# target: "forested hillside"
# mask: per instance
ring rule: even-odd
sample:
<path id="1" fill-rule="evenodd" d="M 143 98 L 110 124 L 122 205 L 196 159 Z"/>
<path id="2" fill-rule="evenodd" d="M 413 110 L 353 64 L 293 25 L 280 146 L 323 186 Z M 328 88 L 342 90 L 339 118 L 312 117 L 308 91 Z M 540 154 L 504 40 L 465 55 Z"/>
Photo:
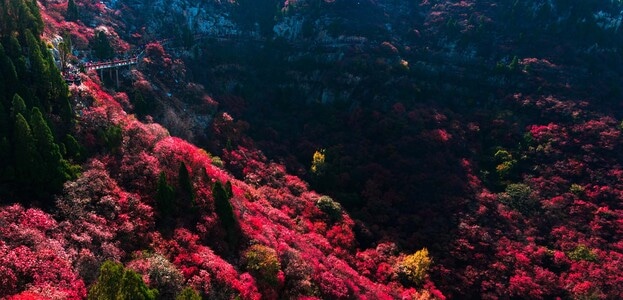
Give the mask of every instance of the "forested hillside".
<path id="1" fill-rule="evenodd" d="M 444 1 L 173 1 L 0 0 L 0 299 L 615 299 L 623 297 L 623 139 L 621 25 L 623 7 L 618 1 L 578 2 L 559 0 L 546 2 Z"/>

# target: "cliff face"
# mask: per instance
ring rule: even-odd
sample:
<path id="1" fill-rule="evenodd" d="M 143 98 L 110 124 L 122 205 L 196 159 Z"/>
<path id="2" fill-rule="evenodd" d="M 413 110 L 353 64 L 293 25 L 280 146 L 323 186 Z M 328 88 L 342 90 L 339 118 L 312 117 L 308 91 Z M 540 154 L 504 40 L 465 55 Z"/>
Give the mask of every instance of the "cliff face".
<path id="1" fill-rule="evenodd" d="M 188 49 L 194 47 L 195 51 L 188 51 L 185 56 L 194 77 L 206 86 L 224 79 L 212 73 L 214 68 L 229 58 L 253 76 L 275 77 L 261 74 L 265 70 L 287 73 L 287 79 L 275 78 L 274 82 L 260 81 L 256 85 L 281 88 L 296 92 L 297 100 L 306 103 L 344 101 L 352 103 L 360 102 L 360 94 L 364 93 L 372 98 L 384 97 L 369 90 L 358 94 L 370 84 L 364 79 L 376 71 L 392 73 L 392 79 L 403 78 L 422 89 L 429 85 L 428 78 L 462 73 L 474 80 L 498 86 L 504 85 L 504 79 L 494 78 L 482 72 L 461 72 L 475 67 L 492 70 L 499 64 L 509 65 L 514 57 L 542 59 L 582 69 L 598 55 L 605 56 L 612 54 L 620 45 L 621 9 L 616 1 L 582 4 L 565 1 L 502 3 L 490 1 L 463 1 L 455 3 L 439 1 L 262 1 L 174 1 L 115 1 L 107 4 L 118 11 L 125 23 L 123 30 L 127 36 L 138 33 L 144 38 L 139 44 L 150 40 L 175 37 L 183 40 Z M 228 79 L 226 83 L 215 83 L 211 93 L 231 93 L 235 88 L 250 84 Z M 239 51 L 218 50 L 219 45 L 209 44 L 212 40 L 218 40 Z M 380 85 L 391 85 L 395 82 L 384 75 L 373 80 Z"/>

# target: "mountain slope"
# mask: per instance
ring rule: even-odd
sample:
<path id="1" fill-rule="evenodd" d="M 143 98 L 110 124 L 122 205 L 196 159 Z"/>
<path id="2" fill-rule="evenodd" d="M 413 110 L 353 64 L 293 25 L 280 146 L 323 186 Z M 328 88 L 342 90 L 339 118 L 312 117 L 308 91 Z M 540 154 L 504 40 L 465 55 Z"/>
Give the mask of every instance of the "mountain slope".
<path id="1" fill-rule="evenodd" d="M 78 16 L 66 23 L 65 3 L 40 3 L 45 30 L 36 16 L 27 18 L 36 28 L 35 41 L 41 34 L 57 47 L 55 34 L 66 30 L 77 51 L 73 63 L 102 55 L 136 49 L 141 61 L 136 70 L 121 70 L 118 89 L 112 74 L 89 72 L 80 75 L 82 85 L 69 87 L 77 116 L 75 122 L 62 116 L 64 93 L 56 94 L 42 110 L 58 135 L 70 132 L 73 140 L 63 140 L 66 158 L 43 161 L 81 163 L 82 172 L 75 178 L 69 172 L 62 192 L 30 195 L 40 187 L 13 179 L 11 172 L 2 172 L 11 182 L 3 185 L 0 225 L 0 298 L 86 298 L 90 287 L 107 283 L 97 272 L 106 260 L 117 261 L 136 273 L 164 299 L 174 299 L 186 287 L 208 299 L 265 299 L 527 298 L 532 299 L 621 298 L 622 234 L 623 230 L 621 150 L 620 61 L 620 4 L 616 1 L 580 4 L 567 1 L 499 3 L 495 2 L 333 1 L 250 2 L 136 1 L 97 2 L 76 1 Z M 37 85 L 42 73 L 59 79 L 51 60 L 37 65 L 35 57 L 23 61 L 22 80 Z M 63 148 L 58 138 L 51 141 L 40 134 L 41 149 Z M 38 126 L 45 133 L 40 117 L 20 120 L 21 128 Z M 3 9 L 16 3 L 34 12 L 33 3 L 4 1 Z M 11 75 L 11 62 L 1 57 L 4 76 Z M 3 121 L 11 118 L 11 111 L 5 94 Z M 2 153 L 27 158 L 33 156 L 11 150 Z M 210 154 L 181 138 L 190 139 L 214 154 Z M 34 49 L 17 47 L 11 55 Z"/>

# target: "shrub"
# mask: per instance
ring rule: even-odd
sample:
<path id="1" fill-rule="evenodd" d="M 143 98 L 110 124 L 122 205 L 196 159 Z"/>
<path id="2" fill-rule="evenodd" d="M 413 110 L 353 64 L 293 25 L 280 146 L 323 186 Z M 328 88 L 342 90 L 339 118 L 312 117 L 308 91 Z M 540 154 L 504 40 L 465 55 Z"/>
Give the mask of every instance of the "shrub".
<path id="1" fill-rule="evenodd" d="M 593 262 L 597 261 L 597 257 L 595 253 L 586 246 L 582 244 L 581 244 L 567 254 L 570 259 L 576 261 L 589 261 Z"/>
<path id="2" fill-rule="evenodd" d="M 88 299 L 146 299 L 156 299 L 158 292 L 156 289 L 149 289 L 138 274 L 131 270 L 125 269 L 121 264 L 110 261 L 106 261 L 101 267 L 97 283 L 93 285 L 89 291 Z"/>
<path id="3" fill-rule="evenodd" d="M 500 179 L 507 179 L 511 175 L 514 170 L 517 163 L 517 160 L 514 159 L 511 153 L 504 149 L 500 149 L 494 154 L 494 158 L 498 164 L 496 167 L 496 171 Z"/>
<path id="4" fill-rule="evenodd" d="M 182 291 L 182 286 L 184 279 L 183 274 L 178 270 L 174 264 L 167 260 L 164 256 L 157 254 L 152 254 L 142 253 L 139 258 L 129 263 L 127 266 L 131 269 L 142 275 L 148 285 L 160 291 L 159 298 L 166 299 L 172 299 L 174 296 Z"/>
<path id="5" fill-rule="evenodd" d="M 244 258 L 246 262 L 246 268 L 258 281 L 267 283 L 273 286 L 277 285 L 279 281 L 278 276 L 281 266 L 275 250 L 269 247 L 257 244 L 252 246 L 244 253 Z"/>
<path id="6" fill-rule="evenodd" d="M 528 185 L 519 183 L 517 184 L 510 184 L 506 187 L 505 192 L 500 195 L 499 200 L 511 208 L 519 211 L 524 214 L 529 213 L 537 208 L 538 202 L 532 194 L 532 190 Z"/>
<path id="7" fill-rule="evenodd" d="M 339 203 L 334 201 L 331 197 L 327 196 L 321 196 L 316 202 L 316 206 L 323 212 L 327 214 L 331 221 L 335 221 L 341 219 L 342 215 L 342 208 Z"/>
<path id="8" fill-rule="evenodd" d="M 570 187 L 569 192 L 577 196 L 580 196 L 584 194 L 584 190 L 585 190 L 583 186 L 578 184 L 572 184 Z"/>
<path id="9" fill-rule="evenodd" d="M 181 292 L 175 299 L 178 300 L 200 300 L 202 299 L 198 292 L 193 289 L 190 287 L 185 287 Z"/>

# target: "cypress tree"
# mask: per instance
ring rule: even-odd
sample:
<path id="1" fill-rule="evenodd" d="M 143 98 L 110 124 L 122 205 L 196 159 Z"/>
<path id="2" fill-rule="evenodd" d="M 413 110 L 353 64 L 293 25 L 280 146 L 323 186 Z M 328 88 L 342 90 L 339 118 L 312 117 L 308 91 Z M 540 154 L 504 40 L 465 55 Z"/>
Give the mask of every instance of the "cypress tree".
<path id="1" fill-rule="evenodd" d="M 38 107 L 34 107 L 31 111 L 30 125 L 37 144 L 38 149 L 45 152 L 49 149 L 54 142 L 54 138 L 51 131 L 42 114 L 40 109 Z"/>
<path id="2" fill-rule="evenodd" d="M 147 300 L 156 299 L 158 292 L 156 289 L 149 289 L 143 281 L 140 275 L 133 271 L 125 268 L 121 264 L 110 261 L 106 261 L 100 268 L 100 273 L 98 277 L 97 283 L 90 288 L 88 295 L 88 300 L 111 299 L 128 299 Z"/>
<path id="3" fill-rule="evenodd" d="M 92 286 L 89 291 L 88 296 L 88 300 L 103 299 L 115 299 L 118 291 L 121 285 L 121 278 L 123 277 L 124 269 L 122 265 L 111 261 L 105 261 L 100 268 L 100 273 L 97 280 L 97 283 Z"/>
<path id="4" fill-rule="evenodd" d="M 67 21 L 77 21 L 79 17 L 79 13 L 77 5 L 76 5 L 74 0 L 69 0 L 67 5 L 67 9 L 66 14 L 65 16 Z"/>
<path id="5" fill-rule="evenodd" d="M 99 30 L 93 42 L 93 48 L 95 52 L 95 56 L 101 59 L 111 59 L 114 55 L 114 51 L 111 45 L 105 32 Z"/>
<path id="6" fill-rule="evenodd" d="M 47 68 L 48 74 L 45 74 L 49 81 L 49 88 L 48 95 L 52 101 L 55 109 L 61 109 L 68 102 L 69 98 L 69 91 L 64 79 L 61 73 L 57 67 L 51 52 L 44 48 L 43 49 L 44 57 Z M 64 112 L 58 112 L 58 114 L 62 116 Z M 43 44 L 42 47 L 46 47 Z"/>
<path id="7" fill-rule="evenodd" d="M 2 137 L 0 140 L 0 161 L 5 162 L 4 164 L 0 165 L 0 181 L 10 180 L 14 180 L 14 173 L 13 162 L 11 158 L 11 146 L 7 137 Z"/>
<path id="8" fill-rule="evenodd" d="M 163 215 L 173 215 L 175 194 L 173 187 L 167 183 L 166 175 L 163 170 L 160 174 L 158 184 L 156 198 L 156 202 L 159 212 Z"/>
<path id="9" fill-rule="evenodd" d="M 22 96 L 26 98 L 30 98 L 29 96 L 33 94 L 32 87 L 28 86 L 24 83 L 28 81 L 30 71 L 27 67 L 27 59 L 22 52 L 22 43 L 18 40 L 17 35 L 14 34 L 10 36 L 8 44 L 5 44 L 5 48 L 7 55 L 10 59 L 13 64 L 13 69 L 14 67 L 16 77 L 15 78 L 16 82 L 11 86 L 6 85 L 13 88 L 6 92 L 8 92 L 7 96 L 12 96 L 13 93 L 18 93 Z"/>
<path id="10" fill-rule="evenodd" d="M 158 292 L 156 289 L 149 289 L 142 279 L 140 275 L 133 271 L 128 269 L 126 269 L 123 276 L 121 281 L 121 285 L 115 299 L 124 299 L 143 300 L 147 300 L 156 299 Z"/>
<path id="11" fill-rule="evenodd" d="M 50 82 L 48 66 L 44 59 L 39 42 L 30 30 L 26 30 L 25 33 L 28 50 L 29 48 L 28 58 L 30 62 L 30 79 L 29 83 L 34 87 L 35 94 L 39 101 L 33 101 L 30 106 L 36 106 L 43 105 L 44 111 L 48 112 L 52 109 L 49 108 L 49 100 L 51 97 L 49 89 Z M 37 102 L 42 101 L 41 104 Z"/>
<path id="12" fill-rule="evenodd" d="M 18 114 L 22 114 L 22 116 L 27 115 L 27 107 L 23 98 L 18 94 L 14 94 L 13 96 L 11 108 L 11 120 L 15 121 L 16 117 Z"/>
<path id="13" fill-rule="evenodd" d="M 0 181 L 8 179 L 5 172 L 11 163 L 11 151 L 10 144 L 8 140 L 9 132 L 9 128 L 8 115 L 6 110 L 1 100 L 0 102 L 0 161 L 4 163 L 0 167 Z"/>
<path id="14" fill-rule="evenodd" d="M 9 99 L 15 91 L 15 87 L 18 83 L 18 79 L 16 70 L 12 60 L 5 51 L 4 47 L 0 43 L 0 98 Z"/>
<path id="15" fill-rule="evenodd" d="M 1 100 L 0 102 L 0 140 L 4 137 L 8 137 L 9 133 L 9 129 L 8 116 L 7 112 Z"/>
<path id="16" fill-rule="evenodd" d="M 179 189 L 178 189 L 181 202 L 182 210 L 186 212 L 190 210 L 194 207 L 194 202 L 195 198 L 194 191 L 188 170 L 184 162 L 181 162 L 178 173 L 178 179 Z"/>
<path id="17" fill-rule="evenodd" d="M 18 39 L 16 34 L 11 34 L 9 38 L 8 39 L 8 43 L 3 45 L 5 48 L 6 54 L 13 59 L 17 57 L 22 54 L 22 49 L 20 41 Z"/>
<path id="18" fill-rule="evenodd" d="M 156 207 L 158 211 L 158 216 L 157 225 L 161 231 L 168 231 L 173 224 L 175 214 L 175 192 L 172 186 L 167 183 L 166 174 L 162 171 L 159 177 L 156 196 Z"/>
<path id="19" fill-rule="evenodd" d="M 194 290 L 194 289 L 190 287 L 185 287 L 181 292 L 175 299 L 176 300 L 200 300 L 202 299 L 198 292 Z"/>
<path id="20" fill-rule="evenodd" d="M 41 160 L 40 165 L 37 166 L 39 170 L 37 178 L 38 183 L 47 188 L 48 191 L 53 192 L 60 190 L 64 182 L 72 177 L 67 163 L 61 155 L 59 146 L 54 142 L 54 138 L 50 129 L 43 117 L 39 109 L 36 107 L 32 109 L 30 123 L 37 151 Z"/>
<path id="21" fill-rule="evenodd" d="M 231 199 L 233 196 L 233 190 L 232 185 L 230 181 L 227 181 L 224 187 L 225 192 L 228 199 Z"/>
<path id="22" fill-rule="evenodd" d="M 133 102 L 136 114 L 141 115 L 143 115 L 148 114 L 149 110 L 149 105 L 145 100 L 141 92 L 137 90 L 135 90 L 133 96 Z"/>
<path id="23" fill-rule="evenodd" d="M 29 185 L 37 174 L 33 171 L 36 170 L 36 166 L 41 160 L 37 158 L 38 154 L 36 150 L 35 141 L 28 123 L 21 113 L 19 113 L 15 116 L 14 131 L 14 160 L 16 183 L 24 185 Z"/>
<path id="24" fill-rule="evenodd" d="M 215 203 L 215 211 L 224 227 L 229 233 L 235 228 L 236 222 L 235 216 L 233 212 L 233 208 L 229 200 L 230 198 L 226 190 L 218 180 L 214 185 L 212 191 Z"/>
<path id="25" fill-rule="evenodd" d="M 63 40 L 58 45 L 59 56 L 61 65 L 61 70 L 65 70 L 66 69 L 70 59 L 71 55 L 72 44 L 70 35 L 68 33 L 64 33 L 66 34 L 63 34 Z M 70 3 L 74 1 L 70 0 Z"/>
<path id="26" fill-rule="evenodd" d="M 39 36 L 43 33 L 44 23 L 40 13 L 38 5 L 37 0 L 22 0 L 19 2 L 25 2 L 26 6 L 28 10 L 28 24 L 27 28 L 31 30 L 34 35 Z"/>
<path id="27" fill-rule="evenodd" d="M 84 149 L 72 135 L 68 134 L 67 134 L 64 141 L 67 157 L 72 158 L 76 161 L 79 162 L 83 161 Z"/>

